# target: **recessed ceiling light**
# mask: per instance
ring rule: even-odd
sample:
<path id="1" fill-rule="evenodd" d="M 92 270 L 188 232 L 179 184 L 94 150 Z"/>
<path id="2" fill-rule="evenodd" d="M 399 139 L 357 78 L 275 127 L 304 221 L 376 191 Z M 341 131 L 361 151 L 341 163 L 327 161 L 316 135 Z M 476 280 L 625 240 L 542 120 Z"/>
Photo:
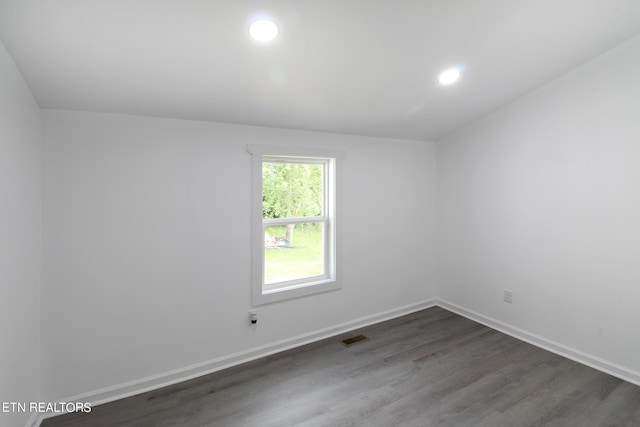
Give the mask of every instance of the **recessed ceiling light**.
<path id="1" fill-rule="evenodd" d="M 439 83 L 443 85 L 447 85 L 451 84 L 455 82 L 459 79 L 461 74 L 459 69 L 455 68 L 451 68 L 441 73 L 438 78 Z"/>
<path id="2" fill-rule="evenodd" d="M 249 28 L 249 32 L 252 37 L 256 40 L 260 42 L 267 42 L 273 40 L 277 36 L 278 32 L 278 28 L 273 21 L 262 19 L 264 20 L 258 20 L 252 23 Z"/>

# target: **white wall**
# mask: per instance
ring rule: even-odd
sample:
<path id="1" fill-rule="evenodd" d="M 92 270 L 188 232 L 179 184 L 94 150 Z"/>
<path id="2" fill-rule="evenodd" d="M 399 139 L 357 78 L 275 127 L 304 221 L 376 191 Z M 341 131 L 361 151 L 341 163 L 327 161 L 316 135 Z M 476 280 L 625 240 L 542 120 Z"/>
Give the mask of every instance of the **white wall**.
<path id="1" fill-rule="evenodd" d="M 640 380 L 640 80 L 640 36 L 578 68 L 483 120 L 453 134 L 437 144 L 439 257 L 439 297 L 479 314 L 595 357 L 612 366 L 619 365 L 628 376 Z M 502 303 L 503 288 L 513 289 L 513 305 Z"/>
<path id="2" fill-rule="evenodd" d="M 66 398 L 219 358 L 429 299 L 434 296 L 434 249 L 435 145 L 428 143 L 155 118 L 45 110 L 45 283 L 43 316 L 46 371 L 43 387 L 46 398 Z M 247 324 L 250 305 L 250 156 L 246 150 L 247 143 L 292 144 L 339 147 L 347 150 L 343 183 L 343 290 L 259 307 L 259 323 L 255 329 Z"/>
<path id="3" fill-rule="evenodd" d="M 2 328 L 2 337 L 0 343 L 0 402 L 23 402 L 36 401 L 39 396 L 40 287 L 42 228 L 42 135 L 41 112 L 4 45 L 0 42 L 0 324 Z M 18 414 L 0 413 L 0 426 L 16 426 L 25 424 L 30 414 Z"/>

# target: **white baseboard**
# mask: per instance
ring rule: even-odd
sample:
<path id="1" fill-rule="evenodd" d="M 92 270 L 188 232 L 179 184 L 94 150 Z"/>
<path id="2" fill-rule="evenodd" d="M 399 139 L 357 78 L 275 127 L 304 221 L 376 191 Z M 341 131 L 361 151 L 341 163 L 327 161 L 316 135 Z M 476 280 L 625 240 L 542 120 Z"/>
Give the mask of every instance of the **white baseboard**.
<path id="1" fill-rule="evenodd" d="M 60 402 L 90 402 L 93 406 L 113 401 L 185 381 L 290 349 L 327 338 L 356 329 L 402 316 L 437 305 L 435 298 L 423 301 L 354 320 L 273 343 L 182 368 L 77 395 L 60 400 Z M 27 427 L 38 427 L 43 420 L 60 414 L 46 413 L 48 414 L 38 414 L 35 419 L 30 421 Z"/>
<path id="2" fill-rule="evenodd" d="M 518 328 L 447 301 L 436 297 L 436 305 L 477 322 L 531 344 L 580 363 L 632 383 L 640 386 L 640 373 L 572 348 Z"/>
<path id="3" fill-rule="evenodd" d="M 39 418 L 41 418 L 38 413 L 32 413 L 28 420 L 27 419 L 26 427 L 35 427 L 39 426 L 42 420 Z"/>

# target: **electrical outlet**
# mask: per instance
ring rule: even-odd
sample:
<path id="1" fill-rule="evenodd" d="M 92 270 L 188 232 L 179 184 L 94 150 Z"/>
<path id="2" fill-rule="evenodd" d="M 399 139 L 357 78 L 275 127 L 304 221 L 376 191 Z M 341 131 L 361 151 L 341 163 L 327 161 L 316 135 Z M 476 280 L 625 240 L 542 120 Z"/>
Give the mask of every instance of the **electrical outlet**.
<path id="1" fill-rule="evenodd" d="M 503 296 L 503 301 L 512 304 L 513 294 L 512 290 L 506 289 L 504 289 Z"/>
<path id="2" fill-rule="evenodd" d="M 251 324 L 256 324 L 258 319 L 257 318 L 258 312 L 254 310 L 249 312 L 249 316 Z"/>

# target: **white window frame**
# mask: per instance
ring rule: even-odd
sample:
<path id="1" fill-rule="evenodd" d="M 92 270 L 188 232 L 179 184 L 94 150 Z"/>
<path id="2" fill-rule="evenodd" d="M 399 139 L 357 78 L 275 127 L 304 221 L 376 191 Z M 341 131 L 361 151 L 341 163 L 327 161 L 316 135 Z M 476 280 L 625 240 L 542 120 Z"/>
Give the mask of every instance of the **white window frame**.
<path id="1" fill-rule="evenodd" d="M 339 272 L 339 250 L 337 244 L 339 237 L 339 194 L 336 182 L 339 178 L 340 159 L 346 155 L 342 150 L 319 148 L 250 144 L 247 148 L 252 157 L 252 210 L 251 214 L 252 230 L 252 304 L 256 306 L 335 290 L 342 288 Z M 324 210 L 323 216 L 280 219 L 263 219 L 262 169 L 264 161 L 313 163 L 324 164 L 323 184 Z M 264 257 L 265 245 L 264 241 L 265 227 L 282 224 L 295 223 L 314 223 L 320 222 L 324 224 L 324 274 L 316 276 L 264 285 Z"/>

